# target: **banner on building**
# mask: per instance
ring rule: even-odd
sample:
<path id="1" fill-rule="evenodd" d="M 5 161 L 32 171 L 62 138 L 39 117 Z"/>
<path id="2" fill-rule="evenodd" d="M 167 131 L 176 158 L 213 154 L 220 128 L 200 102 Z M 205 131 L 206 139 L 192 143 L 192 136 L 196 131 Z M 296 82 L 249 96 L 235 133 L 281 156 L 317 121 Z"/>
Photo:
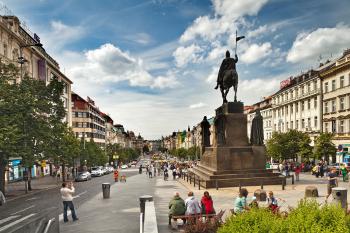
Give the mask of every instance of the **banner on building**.
<path id="1" fill-rule="evenodd" d="M 38 74 L 39 80 L 46 81 L 46 61 L 43 59 L 39 59 L 38 62 Z"/>

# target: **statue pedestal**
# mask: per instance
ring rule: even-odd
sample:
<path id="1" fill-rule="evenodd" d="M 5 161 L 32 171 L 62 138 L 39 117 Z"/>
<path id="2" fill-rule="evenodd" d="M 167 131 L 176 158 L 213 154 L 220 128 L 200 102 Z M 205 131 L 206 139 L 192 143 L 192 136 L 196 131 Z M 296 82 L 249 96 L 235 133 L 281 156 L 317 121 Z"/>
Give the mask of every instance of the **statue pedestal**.
<path id="1" fill-rule="evenodd" d="M 206 147 L 198 166 L 192 169 L 192 172 L 203 180 L 201 183 L 205 188 L 222 187 L 230 187 L 242 185 L 259 185 L 282 184 L 282 177 L 270 170 L 265 170 L 266 156 L 266 150 L 265 146 L 253 146 L 248 144 L 247 129 L 247 117 L 243 112 L 243 103 L 239 102 L 230 102 L 216 109 L 216 114 L 213 147 Z"/>

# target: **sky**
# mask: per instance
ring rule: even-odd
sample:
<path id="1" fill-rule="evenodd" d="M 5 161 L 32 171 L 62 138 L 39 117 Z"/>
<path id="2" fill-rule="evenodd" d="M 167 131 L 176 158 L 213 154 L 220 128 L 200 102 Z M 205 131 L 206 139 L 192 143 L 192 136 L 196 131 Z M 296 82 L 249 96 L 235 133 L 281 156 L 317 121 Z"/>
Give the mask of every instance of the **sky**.
<path id="1" fill-rule="evenodd" d="M 214 89 L 219 67 L 228 49 L 233 56 L 235 49 L 235 33 L 246 38 L 238 42 L 237 51 L 238 58 L 237 69 L 239 76 L 238 99 L 248 105 L 261 101 L 263 97 L 271 95 L 279 89 L 280 81 L 317 67 L 319 63 L 339 56 L 345 48 L 350 48 L 350 0 L 211 0 L 32 0 L 5 0 L 1 2 L 26 24 L 31 31 L 38 34 L 47 52 L 59 62 L 61 70 L 73 83 L 72 90 L 83 97 L 91 97 L 102 111 L 110 115 L 116 124 L 123 124 L 126 129 L 139 133 L 146 139 L 156 139 L 169 135 L 174 131 L 183 130 L 198 124 L 206 116 L 211 117 L 222 102 L 220 92 Z M 227 97 L 233 102 L 233 91 Z"/>

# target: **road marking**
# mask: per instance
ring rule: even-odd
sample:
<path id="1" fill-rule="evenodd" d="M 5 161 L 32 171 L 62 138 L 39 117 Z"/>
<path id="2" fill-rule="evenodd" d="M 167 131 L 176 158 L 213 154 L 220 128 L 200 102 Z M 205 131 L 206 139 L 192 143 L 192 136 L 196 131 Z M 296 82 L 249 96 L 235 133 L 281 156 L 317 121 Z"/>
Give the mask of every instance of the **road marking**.
<path id="1" fill-rule="evenodd" d="M 20 215 L 15 215 L 17 216 L 11 216 L 4 219 L 1 219 L 0 221 L 0 225 L 11 220 L 15 218 L 20 217 Z"/>
<path id="2" fill-rule="evenodd" d="M 11 227 L 31 217 L 37 214 L 35 213 L 31 214 L 30 214 L 22 218 L 10 223 L 11 224 L 8 224 L 0 228 L 0 232 L 2 232 Z"/>
<path id="3" fill-rule="evenodd" d="M 32 205 L 26 208 L 11 214 L 12 215 L 14 215 L 25 211 L 34 207 L 36 206 L 34 205 Z"/>
<path id="4" fill-rule="evenodd" d="M 73 196 L 73 199 L 77 198 L 86 193 L 87 193 L 87 190 L 83 191 L 85 192 L 80 193 L 75 196 Z"/>
<path id="5" fill-rule="evenodd" d="M 32 198 L 30 198 L 25 201 L 35 200 L 38 198 L 34 197 Z"/>
<path id="6" fill-rule="evenodd" d="M 59 215 L 59 222 L 63 221 L 63 213 Z M 67 216 L 68 218 L 71 214 L 71 211 L 69 210 L 67 210 Z"/>

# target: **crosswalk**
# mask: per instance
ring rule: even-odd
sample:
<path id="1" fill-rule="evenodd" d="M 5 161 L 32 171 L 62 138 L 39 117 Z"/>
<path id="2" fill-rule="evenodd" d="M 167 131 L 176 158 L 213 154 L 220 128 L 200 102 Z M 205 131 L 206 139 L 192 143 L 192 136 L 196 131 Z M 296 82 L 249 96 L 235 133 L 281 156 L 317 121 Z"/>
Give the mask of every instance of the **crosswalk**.
<path id="1" fill-rule="evenodd" d="M 35 216 L 38 213 L 33 213 L 22 217 L 21 215 L 12 215 L 6 218 L 0 220 L 0 232 L 8 232 L 9 229 L 14 226 L 30 218 Z"/>

